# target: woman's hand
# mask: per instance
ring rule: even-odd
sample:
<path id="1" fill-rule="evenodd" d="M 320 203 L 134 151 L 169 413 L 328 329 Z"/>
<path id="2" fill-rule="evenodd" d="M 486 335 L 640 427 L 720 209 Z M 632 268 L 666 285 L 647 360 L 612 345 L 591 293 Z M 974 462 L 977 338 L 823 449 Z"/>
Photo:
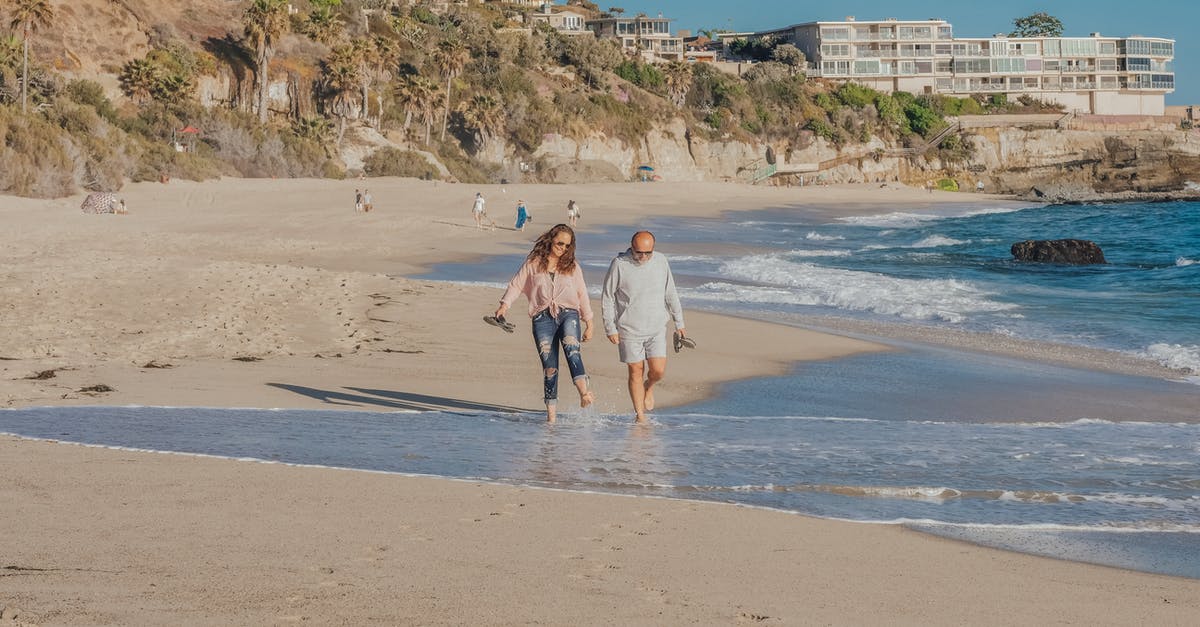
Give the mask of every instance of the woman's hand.
<path id="1" fill-rule="evenodd" d="M 593 333 L 592 324 L 589 322 L 584 322 L 584 328 L 581 340 L 584 342 L 588 342 L 591 338 Z"/>
<path id="2" fill-rule="evenodd" d="M 494 314 L 496 318 L 503 318 L 508 309 L 507 305 L 502 302 L 497 309 Z"/>

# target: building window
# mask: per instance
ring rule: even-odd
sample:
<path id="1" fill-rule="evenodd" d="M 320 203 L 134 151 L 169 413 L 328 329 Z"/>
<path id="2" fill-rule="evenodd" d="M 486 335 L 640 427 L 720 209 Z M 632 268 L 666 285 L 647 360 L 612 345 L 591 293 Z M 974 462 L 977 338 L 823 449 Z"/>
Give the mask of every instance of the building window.
<path id="1" fill-rule="evenodd" d="M 1151 68 L 1151 60 L 1148 58 L 1131 57 L 1126 60 L 1126 69 L 1129 71 L 1149 71 Z"/>
<path id="2" fill-rule="evenodd" d="M 1110 41 L 1105 41 L 1100 43 L 1099 50 L 1099 54 L 1104 55 L 1115 55 L 1117 50 L 1116 42 Z"/>
<path id="3" fill-rule="evenodd" d="M 822 31 L 822 38 L 830 40 L 847 41 L 850 39 L 850 33 L 849 28 L 824 28 Z"/>
<path id="4" fill-rule="evenodd" d="M 824 61 L 822 64 L 822 71 L 824 75 L 848 75 L 850 68 L 850 61 Z"/>
<path id="5" fill-rule="evenodd" d="M 1173 56 L 1173 44 L 1169 42 L 1150 42 L 1150 54 L 1157 56 Z"/>
<path id="6" fill-rule="evenodd" d="M 875 60 L 854 60 L 854 75 L 879 75 L 881 70 L 879 60 Z"/>
<path id="7" fill-rule="evenodd" d="M 825 44 L 821 46 L 821 54 L 824 56 L 835 56 L 839 57 L 846 56 L 850 56 L 850 44 Z"/>
<path id="8" fill-rule="evenodd" d="M 1105 71 L 1114 72 L 1118 70 L 1118 61 L 1115 59 L 1098 59 L 1096 66 L 1098 71 Z"/>
<path id="9" fill-rule="evenodd" d="M 1013 73 L 1020 73 L 1026 71 L 1026 60 L 1022 58 L 995 58 L 990 60 L 990 69 L 992 73 L 1002 74 Z"/>
<path id="10" fill-rule="evenodd" d="M 939 26 L 938 29 L 937 38 L 941 40 L 952 39 L 952 26 Z"/>
<path id="11" fill-rule="evenodd" d="M 991 72 L 989 59 L 956 59 L 953 64 L 955 74 L 984 74 Z"/>

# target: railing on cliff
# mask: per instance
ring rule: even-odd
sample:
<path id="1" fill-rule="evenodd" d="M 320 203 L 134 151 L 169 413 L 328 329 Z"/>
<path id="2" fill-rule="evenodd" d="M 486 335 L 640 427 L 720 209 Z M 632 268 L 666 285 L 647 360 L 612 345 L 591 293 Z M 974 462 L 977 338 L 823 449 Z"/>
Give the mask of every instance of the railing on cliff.
<path id="1" fill-rule="evenodd" d="M 887 149 L 877 149 L 869 153 L 846 155 L 842 155 L 816 163 L 806 164 L 769 164 L 761 166 L 763 160 L 759 159 L 742 168 L 741 171 L 748 173 L 745 177 L 748 183 L 755 184 L 777 175 L 816 173 L 865 159 L 899 158 L 919 155 L 938 146 L 951 134 L 961 131 L 962 126 L 959 120 L 955 120 L 919 146 Z"/>
<path id="2" fill-rule="evenodd" d="M 776 164 L 769 164 L 764 167 L 755 170 L 751 178 L 751 183 L 754 184 L 769 178 L 773 176 L 777 173 L 778 169 Z"/>

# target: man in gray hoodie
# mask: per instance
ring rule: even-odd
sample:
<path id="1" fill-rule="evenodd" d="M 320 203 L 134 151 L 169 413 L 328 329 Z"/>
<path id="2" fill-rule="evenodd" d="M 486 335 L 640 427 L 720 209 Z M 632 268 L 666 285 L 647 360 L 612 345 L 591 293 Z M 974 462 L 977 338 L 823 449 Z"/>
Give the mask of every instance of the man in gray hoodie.
<path id="1" fill-rule="evenodd" d="M 621 361 L 627 365 L 629 391 L 638 423 L 646 422 L 646 412 L 654 408 L 653 386 L 662 379 L 665 373 L 667 350 L 666 324 L 671 319 L 681 337 L 685 335 L 682 310 L 669 264 L 664 255 L 654 252 L 655 238 L 649 231 L 639 231 L 633 235 L 630 249 L 613 259 L 604 281 L 602 296 L 602 317 L 606 335 L 610 341 L 618 346 Z"/>

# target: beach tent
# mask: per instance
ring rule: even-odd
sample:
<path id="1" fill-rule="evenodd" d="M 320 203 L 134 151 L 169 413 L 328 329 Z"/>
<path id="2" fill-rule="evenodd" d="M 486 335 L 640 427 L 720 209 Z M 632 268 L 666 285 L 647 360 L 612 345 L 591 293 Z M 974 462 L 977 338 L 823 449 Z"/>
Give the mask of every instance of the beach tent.
<path id="1" fill-rule="evenodd" d="M 643 182 L 647 182 L 653 176 L 654 168 L 648 165 L 642 165 L 637 168 L 640 174 L 640 180 Z"/>
<path id="2" fill-rule="evenodd" d="M 96 192 L 88 194 L 81 205 L 82 212 L 86 214 L 116 214 L 121 202 L 115 194 L 108 192 Z"/>

